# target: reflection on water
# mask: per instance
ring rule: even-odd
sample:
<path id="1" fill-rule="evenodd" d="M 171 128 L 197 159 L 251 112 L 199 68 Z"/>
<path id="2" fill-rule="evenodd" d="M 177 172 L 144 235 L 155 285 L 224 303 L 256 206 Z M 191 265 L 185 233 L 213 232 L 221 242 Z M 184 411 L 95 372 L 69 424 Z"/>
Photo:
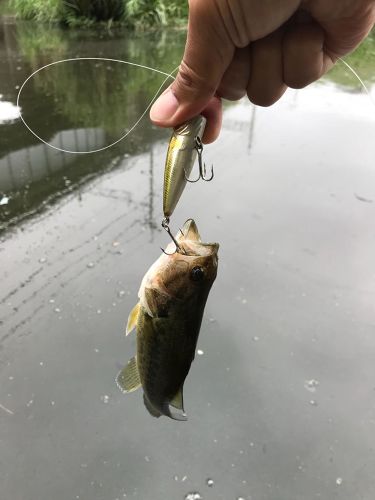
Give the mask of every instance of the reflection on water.
<path id="1" fill-rule="evenodd" d="M 0 100 L 0 121 L 0 125 L 8 122 L 13 121 L 19 118 L 19 107 L 10 102 L 5 102 Z M 0 99 L 2 98 L 2 95 L 0 95 Z"/>
<path id="2" fill-rule="evenodd" d="M 44 136 L 48 131 L 49 127 L 61 114 L 72 126 L 89 127 L 101 127 L 106 135 L 106 146 L 110 145 L 124 135 L 127 128 L 131 128 L 142 114 L 162 82 L 160 75 L 151 71 L 117 62 L 97 60 L 76 60 L 50 66 L 35 74 L 33 83 L 38 95 L 48 97 L 53 96 L 54 105 L 47 122 L 40 123 L 37 118 L 39 114 L 38 109 L 35 105 L 32 116 L 28 118 L 27 122 L 31 129 L 44 140 L 49 141 L 49 136 Z"/>
<path id="3" fill-rule="evenodd" d="M 7 194 L 12 201 L 5 210 L 0 210 L 0 232 L 24 217 L 33 213 L 63 194 L 68 181 L 70 193 L 86 176 L 106 170 L 113 159 L 145 150 L 159 137 L 165 137 L 166 133 L 147 126 L 138 128 L 124 141 L 94 157 L 85 158 L 59 152 L 44 145 L 28 131 L 17 117 L 16 97 L 20 86 L 29 75 L 41 67 L 57 60 L 78 57 L 103 57 L 124 60 L 169 71 L 177 65 L 183 49 L 184 33 L 170 32 L 124 37 L 122 33 L 84 32 L 64 31 L 52 26 L 43 27 L 22 23 L 15 25 L 4 22 L 0 25 L 2 42 L 0 48 L 1 57 L 0 144 L 0 192 Z M 78 151 L 93 150 L 103 148 L 119 139 L 139 118 L 163 81 L 165 76 L 138 68 L 107 61 L 74 61 L 49 67 L 35 75 L 25 86 L 20 101 L 24 118 L 32 130 L 45 141 L 59 148 Z M 374 52 L 374 39 L 370 38 L 348 60 L 368 83 L 374 78 L 373 61 L 369 56 Z M 350 90 L 361 90 L 356 80 L 343 65 L 338 64 L 330 74 L 326 77 Z M 242 124 L 224 123 L 224 130 L 243 126 L 249 128 L 248 147 L 251 147 L 256 111 L 253 105 L 250 122 L 246 119 Z"/>
<path id="4" fill-rule="evenodd" d="M 221 139 L 205 149 L 205 159 L 215 166 L 215 181 L 188 186 L 173 218 L 176 229 L 187 217 L 195 217 L 206 240 L 220 241 L 219 273 L 206 307 L 196 357 L 185 386 L 189 420 L 186 425 L 149 417 L 138 394 L 122 395 L 115 386 L 114 375 L 133 353 L 135 339 L 122 335 L 126 318 L 135 303 L 140 280 L 168 238 L 161 230 L 163 169 L 168 132 L 154 130 L 145 119 L 129 139 L 96 155 L 68 155 L 40 143 L 17 119 L 0 124 L 0 215 L 3 232 L 0 243 L 0 499 L 81 500 L 151 499 L 260 500 L 372 499 L 375 488 L 374 315 L 375 283 L 373 269 L 375 243 L 372 224 L 375 216 L 374 119 L 367 96 L 359 94 L 357 84 L 347 85 L 336 72 L 333 81 L 290 92 L 271 109 L 255 108 L 244 101 L 226 106 Z M 26 88 L 22 104 L 25 115 L 52 144 L 82 149 L 102 144 L 116 136 L 150 99 L 154 77 L 135 73 L 138 82 L 125 87 L 121 68 L 99 68 L 98 82 L 93 82 L 96 72 L 85 65 L 54 73 L 58 83 L 43 73 Z M 18 87 L 31 71 L 59 57 L 98 56 L 133 59 L 165 69 L 177 65 L 184 34 L 155 34 L 139 37 L 52 29 L 40 34 L 25 25 L 2 25 L 0 49 L 0 102 L 15 104 Z M 111 116 L 102 115 L 107 105 Z M 117 85 L 119 100 L 112 93 Z"/>
<path id="5" fill-rule="evenodd" d="M 154 129 L 150 126 L 140 127 L 130 136 L 115 146 L 98 154 L 85 157 L 62 153 L 43 144 L 29 132 L 17 117 L 16 98 L 21 84 L 34 71 L 43 66 L 60 59 L 80 57 L 102 57 L 124 60 L 169 71 L 177 65 L 183 46 L 183 33 L 167 33 L 125 38 L 119 34 L 84 32 L 80 38 L 75 32 L 66 32 L 54 27 L 42 28 L 27 24 L 9 25 L 1 24 L 3 43 L 1 50 L 2 101 L 0 101 L 0 192 L 6 193 L 12 201 L 5 210 L 0 211 L 0 232 L 24 216 L 29 215 L 65 192 L 68 181 L 70 193 L 86 177 L 107 169 L 114 159 L 146 150 L 158 138 L 166 136 L 167 132 Z M 51 66 L 37 73 L 25 86 L 22 92 L 20 102 L 23 117 L 32 130 L 45 141 L 58 148 L 78 152 L 101 149 L 118 140 L 139 118 L 166 76 L 135 67 L 113 62 L 91 61 L 75 61 Z"/>

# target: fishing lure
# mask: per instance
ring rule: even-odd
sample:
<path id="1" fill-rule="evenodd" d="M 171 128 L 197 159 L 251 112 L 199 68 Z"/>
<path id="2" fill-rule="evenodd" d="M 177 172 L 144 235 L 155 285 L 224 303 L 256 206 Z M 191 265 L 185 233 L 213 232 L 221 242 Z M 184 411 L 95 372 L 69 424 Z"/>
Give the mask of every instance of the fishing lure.
<path id="1" fill-rule="evenodd" d="M 169 219 L 173 212 L 181 196 L 187 182 L 196 182 L 200 179 L 207 181 L 211 181 L 214 175 L 212 167 L 210 177 L 206 177 L 206 167 L 202 160 L 202 155 L 203 149 L 202 138 L 206 124 L 206 119 L 201 115 L 199 115 L 174 129 L 169 144 L 166 160 L 164 174 L 163 207 L 164 217 Z M 199 165 L 199 176 L 195 179 L 190 179 L 189 177 L 197 156 Z"/>

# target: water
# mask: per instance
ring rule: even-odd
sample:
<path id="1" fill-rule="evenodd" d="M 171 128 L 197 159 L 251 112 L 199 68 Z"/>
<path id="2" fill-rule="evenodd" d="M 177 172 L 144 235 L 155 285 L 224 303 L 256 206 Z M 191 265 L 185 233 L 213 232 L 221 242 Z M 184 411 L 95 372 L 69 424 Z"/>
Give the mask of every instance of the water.
<path id="1" fill-rule="evenodd" d="M 185 406 L 189 420 L 183 423 L 148 416 L 139 393 L 124 395 L 116 388 L 114 377 L 135 351 L 135 336 L 124 337 L 126 317 L 135 303 L 141 277 L 169 240 L 160 227 L 162 215 L 161 185 L 168 132 L 156 130 L 145 119 L 130 139 L 99 154 L 78 157 L 56 152 L 39 143 L 9 111 L 16 102 L 17 88 L 32 70 L 53 60 L 73 56 L 105 56 L 137 60 L 167 70 L 176 66 L 183 49 L 183 32 L 128 36 L 118 33 L 65 32 L 2 24 L 0 54 L 0 102 L 8 102 L 0 127 L 0 199 L 9 198 L 0 208 L 1 237 L 0 302 L 1 331 L 0 356 L 0 476 L 2 496 L 7 499 L 182 499 L 195 494 L 205 499 L 308 500 L 319 499 L 372 500 L 374 488 L 375 447 L 374 298 L 375 291 L 373 222 L 375 206 L 375 113 L 345 68 L 337 68 L 330 78 L 299 92 L 291 91 L 272 109 L 253 108 L 246 101 L 226 106 L 222 135 L 214 145 L 205 148 L 205 159 L 217 168 L 214 182 L 188 185 L 171 223 L 177 229 L 187 217 L 195 217 L 204 239 L 221 242 L 219 275 L 208 300 L 197 349 L 205 355 L 197 355 L 185 385 Z M 94 145 L 115 138 L 144 108 L 162 78 L 123 70 L 77 68 L 34 81 L 25 94 L 23 113 L 46 138 Z M 353 62 L 370 86 L 375 63 L 371 47 L 365 58 L 353 54 Z"/>

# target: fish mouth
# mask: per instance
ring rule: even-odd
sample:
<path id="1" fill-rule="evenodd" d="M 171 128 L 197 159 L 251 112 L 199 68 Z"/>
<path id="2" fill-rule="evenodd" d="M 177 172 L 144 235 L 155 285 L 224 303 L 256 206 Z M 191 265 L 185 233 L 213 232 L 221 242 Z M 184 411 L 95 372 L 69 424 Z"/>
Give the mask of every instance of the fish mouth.
<path id="1" fill-rule="evenodd" d="M 193 241 L 198 243 L 202 243 L 200 235 L 196 224 L 194 220 L 192 219 L 188 219 L 184 224 L 177 237 L 178 241 L 188 240 Z"/>
<path id="2" fill-rule="evenodd" d="M 176 236 L 176 241 L 180 244 L 182 249 L 181 253 L 187 256 L 202 256 L 217 255 L 219 247 L 219 243 L 206 243 L 202 242 L 198 229 L 197 225 L 193 219 L 188 219 L 184 224 L 182 228 Z"/>
<path id="3" fill-rule="evenodd" d="M 217 254 L 219 249 L 219 243 L 202 243 L 202 247 L 203 246 L 209 250 L 210 254 Z"/>

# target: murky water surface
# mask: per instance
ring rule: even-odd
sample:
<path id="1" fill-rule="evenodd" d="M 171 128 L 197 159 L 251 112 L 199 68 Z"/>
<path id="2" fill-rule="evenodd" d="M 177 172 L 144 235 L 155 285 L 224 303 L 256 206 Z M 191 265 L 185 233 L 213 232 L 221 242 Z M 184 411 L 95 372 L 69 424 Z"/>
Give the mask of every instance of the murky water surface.
<path id="1" fill-rule="evenodd" d="M 375 487 L 375 271 L 374 266 L 375 244 L 375 109 L 343 65 L 325 80 L 302 91 L 291 91 L 272 109 L 255 108 L 245 101 L 227 107 L 221 139 L 205 149 L 206 162 L 215 164 L 215 181 L 188 186 L 171 224 L 176 228 L 194 216 L 204 239 L 221 242 L 219 274 L 208 301 L 195 360 L 185 385 L 186 423 L 151 418 L 145 410 L 140 393 L 121 395 L 113 381 L 118 369 L 134 354 L 135 338 L 123 336 L 125 320 L 135 301 L 141 277 L 169 239 L 159 228 L 162 215 L 161 187 L 168 132 L 152 128 L 147 117 L 129 138 L 97 154 L 73 155 L 48 147 L 31 134 L 20 121 L 16 107 L 17 90 L 31 72 L 55 60 L 80 56 L 125 59 L 169 71 L 177 65 L 183 49 L 184 33 L 137 34 L 69 32 L 4 22 L 1 26 L 0 65 L 0 319 L 0 466 L 1 498 L 15 500 L 217 499 L 288 500 L 315 499 L 372 500 Z M 59 148 L 82 150 L 102 148 L 118 139 L 140 116 L 164 77 L 115 63 L 91 62 L 55 66 L 37 75 L 24 89 L 21 101 L 22 114 L 40 137 Z M 375 68 L 372 40 L 350 59 L 370 87 Z"/>

